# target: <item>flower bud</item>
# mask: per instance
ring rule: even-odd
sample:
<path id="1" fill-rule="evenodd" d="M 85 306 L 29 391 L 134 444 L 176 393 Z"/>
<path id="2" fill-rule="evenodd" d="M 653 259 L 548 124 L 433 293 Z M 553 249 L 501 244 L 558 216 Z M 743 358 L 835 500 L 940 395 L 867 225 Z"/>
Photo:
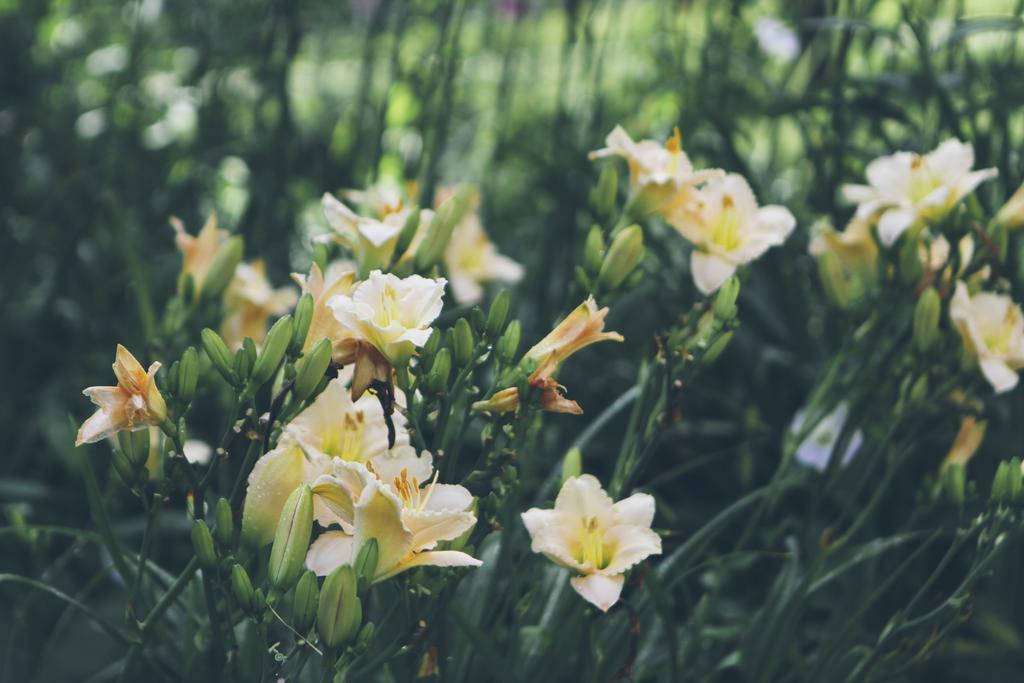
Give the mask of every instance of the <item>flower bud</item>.
<path id="1" fill-rule="evenodd" d="M 827 298 L 831 304 L 844 311 L 849 305 L 851 300 L 849 283 L 843 269 L 843 265 L 839 257 L 834 252 L 824 252 L 818 258 L 818 264 L 819 276 Z"/>
<path id="2" fill-rule="evenodd" d="M 302 574 L 295 588 L 292 607 L 293 627 L 301 634 L 306 635 L 312 627 L 316 619 L 319 596 L 319 590 L 316 575 L 311 571 L 307 570 Z"/>
<path id="3" fill-rule="evenodd" d="M 233 362 L 233 371 L 238 378 L 243 382 L 248 379 L 253 363 L 252 359 L 254 355 L 247 352 L 247 344 L 244 342 L 251 342 L 250 338 L 246 337 L 243 341 L 243 347 L 236 350 Z"/>
<path id="4" fill-rule="evenodd" d="M 735 317 L 737 309 L 736 303 L 740 289 L 740 281 L 735 275 L 728 278 L 719 289 L 715 296 L 713 307 L 714 314 L 719 321 L 726 322 L 731 320 Z"/>
<path id="5" fill-rule="evenodd" d="M 1024 227 L 1024 185 L 1022 185 L 998 211 L 992 222 L 1000 226 L 1006 231 L 1013 231 Z"/>
<path id="6" fill-rule="evenodd" d="M 517 353 L 520 342 L 521 328 L 520 324 L 518 320 L 514 320 L 509 323 L 504 333 L 497 343 L 495 350 L 498 360 L 506 364 L 512 363 Z"/>
<path id="7" fill-rule="evenodd" d="M 342 565 L 325 578 L 321 592 L 317 613 L 317 630 L 324 645 L 332 649 L 341 647 L 349 643 L 357 635 L 362 619 L 361 602 L 357 593 L 357 580 L 353 568 L 348 565 Z"/>
<path id="8" fill-rule="evenodd" d="M 330 256 L 329 248 L 327 244 L 322 243 L 318 243 L 313 246 L 312 260 L 313 264 L 317 265 L 322 273 L 326 272 Z"/>
<path id="9" fill-rule="evenodd" d="M 420 224 L 421 212 L 420 208 L 416 207 L 409 214 L 397 239 L 394 255 L 395 260 L 402 257 L 414 238 Z"/>
<path id="10" fill-rule="evenodd" d="M 590 193 L 590 202 L 595 214 L 603 220 L 611 216 L 616 202 L 618 186 L 618 171 L 614 164 L 605 164 L 601 170 L 597 183 Z"/>
<path id="11" fill-rule="evenodd" d="M 426 388 L 433 393 L 442 393 L 446 390 L 451 369 L 451 353 L 448 348 L 442 348 L 436 355 L 431 369 L 426 378 Z"/>
<path id="12" fill-rule="evenodd" d="M 235 385 L 238 380 L 233 369 L 233 359 L 230 351 L 220 335 L 210 328 L 204 328 L 201 333 L 202 345 L 213 366 L 224 378 L 230 384 Z"/>
<path id="13" fill-rule="evenodd" d="M 488 339 L 493 340 L 498 338 L 502 331 L 506 322 L 510 307 L 510 293 L 506 290 L 501 290 L 495 297 L 490 306 L 485 327 L 485 334 Z"/>
<path id="14" fill-rule="evenodd" d="M 357 578 L 359 591 L 364 592 L 373 579 L 375 575 L 379 557 L 379 547 L 376 538 L 372 538 L 364 544 L 357 555 L 353 566 Z"/>
<path id="15" fill-rule="evenodd" d="M 217 500 L 215 511 L 215 519 L 216 523 L 215 532 L 216 540 L 218 544 L 223 550 L 232 547 L 234 532 L 234 524 L 233 513 L 229 501 L 222 497 Z"/>
<path id="16" fill-rule="evenodd" d="M 600 226 L 594 224 L 591 228 L 587 236 L 584 249 L 584 272 L 596 275 L 601 269 L 604 259 L 606 244 L 603 236 L 603 232 Z"/>
<path id="17" fill-rule="evenodd" d="M 194 396 L 198 381 L 199 369 L 198 353 L 196 349 L 190 346 L 183 353 L 181 357 L 177 383 L 176 397 L 187 404 L 191 402 Z"/>
<path id="18" fill-rule="evenodd" d="M 292 394 L 295 401 L 303 401 L 312 394 L 325 374 L 332 359 L 332 345 L 329 339 L 325 338 L 320 340 L 304 354 L 297 364 L 295 381 L 292 388 Z"/>
<path id="19" fill-rule="evenodd" d="M 230 580 L 233 594 L 240 607 L 247 612 L 254 610 L 255 606 L 255 598 L 252 584 L 249 576 L 243 567 L 238 564 L 234 564 L 231 569 Z"/>
<path id="20" fill-rule="evenodd" d="M 580 449 L 576 447 L 571 447 L 564 457 L 561 470 L 560 485 L 564 485 L 568 479 L 580 476 L 582 472 L 582 455 Z"/>
<path id="21" fill-rule="evenodd" d="M 612 291 L 619 287 L 622 283 L 634 270 L 642 259 L 644 254 L 643 231 L 639 225 L 634 224 L 625 228 L 616 234 L 608 250 L 600 269 L 598 277 L 598 284 L 605 291 Z"/>
<path id="22" fill-rule="evenodd" d="M 200 519 L 194 521 L 191 533 L 191 538 L 194 550 L 201 566 L 204 571 L 212 571 L 216 568 L 218 560 L 212 536 L 208 526 L 204 520 Z"/>
<path id="23" fill-rule="evenodd" d="M 918 350 L 924 352 L 928 350 L 938 338 L 938 328 L 941 311 L 941 300 L 937 291 L 932 287 L 928 287 L 920 294 L 915 308 L 913 322 L 913 340 Z"/>
<path id="24" fill-rule="evenodd" d="M 473 332 L 465 318 L 460 318 L 455 324 L 452 342 L 455 361 L 458 367 L 464 367 L 469 364 L 472 359 L 474 346 L 474 337 Z"/>
<path id="25" fill-rule="evenodd" d="M 130 488 L 134 486 L 136 479 L 136 471 L 134 466 L 127 454 L 120 448 L 114 448 L 112 455 L 112 464 L 115 470 L 126 486 Z"/>
<path id="26" fill-rule="evenodd" d="M 713 364 L 724 351 L 730 342 L 733 336 L 733 331 L 729 330 L 720 335 L 708 348 L 702 357 L 702 361 L 706 364 Z"/>
<path id="27" fill-rule="evenodd" d="M 212 264 L 203 281 L 200 295 L 207 300 L 212 300 L 220 296 L 228 286 L 243 255 L 244 247 L 244 242 L 241 236 L 236 235 L 229 238 L 219 247 Z"/>
<path id="28" fill-rule="evenodd" d="M 440 261 L 449 242 L 454 227 L 460 222 L 472 192 L 469 188 L 462 187 L 438 207 L 427 229 L 426 235 L 418 247 L 415 254 L 415 266 L 418 271 L 425 271 Z"/>
<path id="29" fill-rule="evenodd" d="M 1020 502 L 1024 493 L 1024 474 L 1021 469 L 1021 462 L 1020 458 L 1015 456 L 1007 463 L 1006 474 L 1006 495 L 1009 502 L 1014 503 Z"/>
<path id="30" fill-rule="evenodd" d="M 962 508 L 965 498 L 966 474 L 965 466 L 959 464 L 952 464 L 943 468 L 940 477 L 942 488 L 948 500 L 957 506 Z"/>
<path id="31" fill-rule="evenodd" d="M 443 335 L 439 328 L 434 327 L 425 344 L 420 350 L 416 367 L 417 373 L 421 376 L 425 376 L 432 366 L 436 354 L 440 348 L 443 340 Z"/>
<path id="32" fill-rule="evenodd" d="M 268 570 L 271 585 L 276 589 L 283 592 L 295 582 L 302 569 L 308 548 L 313 519 L 312 491 L 308 485 L 302 485 L 294 490 L 285 503 L 280 516 L 272 547 Z"/>
<path id="33" fill-rule="evenodd" d="M 291 341 L 293 334 L 293 320 L 290 315 L 285 315 L 273 324 L 267 335 L 266 339 L 253 367 L 249 382 L 249 391 L 254 393 L 257 389 L 269 380 L 277 370 Z"/>
<path id="34" fill-rule="evenodd" d="M 1007 256 L 1009 235 L 1008 230 L 1004 224 L 997 222 L 993 222 L 990 226 L 988 231 L 990 242 L 996 253 L 999 262 L 1004 262 Z"/>
<path id="35" fill-rule="evenodd" d="M 293 334 L 289 348 L 289 352 L 294 356 L 304 347 L 313 316 L 314 308 L 313 296 L 307 292 L 298 300 L 293 316 L 294 325 Z"/>
<path id="36" fill-rule="evenodd" d="M 471 309 L 469 319 L 471 324 L 471 328 L 476 334 L 481 335 L 485 333 L 487 319 L 482 308 L 478 304 Z"/>
<path id="37" fill-rule="evenodd" d="M 165 393 L 169 392 L 176 395 L 178 391 L 178 379 L 180 367 L 180 361 L 175 360 L 166 372 L 166 377 L 162 379 L 159 374 L 155 377 L 159 390 Z"/>
<path id="38" fill-rule="evenodd" d="M 900 241 L 900 245 L 898 257 L 900 282 L 906 286 L 912 285 L 919 280 L 923 272 L 920 251 L 920 240 L 913 231 L 908 231 Z"/>

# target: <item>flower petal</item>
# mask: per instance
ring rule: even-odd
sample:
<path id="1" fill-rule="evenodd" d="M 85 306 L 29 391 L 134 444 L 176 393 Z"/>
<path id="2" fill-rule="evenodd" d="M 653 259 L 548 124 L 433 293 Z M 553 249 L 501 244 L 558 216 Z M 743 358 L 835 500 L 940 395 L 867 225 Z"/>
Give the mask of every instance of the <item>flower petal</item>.
<path id="1" fill-rule="evenodd" d="M 694 249 L 691 255 L 691 272 L 697 288 L 705 295 L 709 295 L 717 290 L 736 270 L 736 265 L 718 256 Z"/>
<path id="2" fill-rule="evenodd" d="M 616 576 L 608 576 L 600 574 L 592 574 L 585 576 L 573 577 L 570 582 L 573 588 L 579 595 L 599 609 L 605 612 L 619 600 L 624 583 L 624 578 L 621 574 Z"/>
<path id="3" fill-rule="evenodd" d="M 328 531 L 321 534 L 311 545 L 307 553 L 305 563 L 307 568 L 311 570 L 318 576 L 326 576 L 342 565 L 351 564 L 353 557 L 353 538 L 344 532 L 336 531 Z"/>

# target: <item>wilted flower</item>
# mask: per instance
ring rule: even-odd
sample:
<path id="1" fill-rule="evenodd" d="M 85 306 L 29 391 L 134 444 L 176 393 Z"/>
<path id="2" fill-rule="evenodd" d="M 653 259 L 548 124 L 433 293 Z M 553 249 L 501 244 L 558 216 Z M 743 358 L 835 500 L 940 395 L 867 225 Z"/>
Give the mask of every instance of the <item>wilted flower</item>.
<path id="1" fill-rule="evenodd" d="M 431 324 L 441 311 L 446 279 L 433 279 L 415 275 L 404 278 L 377 270 L 370 273 L 368 280 L 355 284 L 350 295 L 336 295 L 327 302 L 339 323 L 354 336 L 369 343 L 395 368 L 406 364 L 417 348 L 422 346 L 430 336 Z"/>
<path id="2" fill-rule="evenodd" d="M 170 223 L 175 233 L 175 244 L 183 255 L 182 276 L 191 276 L 197 293 L 200 291 L 220 247 L 229 237 L 228 231 L 219 229 L 216 214 L 211 214 L 198 234 L 194 236 L 188 234 L 181 220 L 171 216 Z"/>
<path id="3" fill-rule="evenodd" d="M 86 443 L 94 443 L 123 430 L 136 431 L 163 422 L 167 416 L 166 404 L 155 382 L 155 376 L 162 364 L 154 361 L 146 371 L 127 349 L 118 344 L 113 368 L 118 384 L 114 386 L 97 386 L 86 388 L 83 392 L 99 409 L 82 424 L 76 439 L 76 446 Z"/>
<path id="4" fill-rule="evenodd" d="M 760 207 L 746 180 L 738 174 L 729 174 L 722 178 L 712 180 L 696 192 L 692 201 L 679 207 L 666 217 L 668 222 L 696 247 L 691 256 L 691 268 L 695 284 L 705 294 L 712 293 L 733 274 L 738 266 L 755 260 L 771 247 L 782 244 L 795 227 L 795 219 L 788 209 L 776 205 Z"/>
<path id="5" fill-rule="evenodd" d="M 974 416 L 968 415 L 963 418 L 959 429 L 950 450 L 944 459 L 943 467 L 950 465 L 966 465 L 975 454 L 984 439 L 987 425 L 987 421 L 978 421 Z"/>
<path id="6" fill-rule="evenodd" d="M 923 156 L 909 152 L 900 152 L 873 160 L 867 167 L 866 174 L 869 185 L 847 185 L 843 187 L 844 198 L 857 204 L 857 217 L 864 220 L 877 221 L 879 236 L 884 245 L 891 245 L 917 221 L 934 222 L 942 220 L 958 203 L 981 183 L 997 174 L 994 168 L 972 171 L 974 154 L 972 146 L 950 138 L 933 151 Z"/>
<path id="7" fill-rule="evenodd" d="M 295 305 L 298 295 L 292 287 L 273 289 L 266 276 L 266 269 L 263 261 L 257 260 L 250 263 L 240 264 L 235 272 L 234 277 L 225 294 L 225 304 L 227 313 L 222 326 L 222 337 L 230 348 L 240 348 L 245 337 L 251 337 L 258 346 L 266 335 L 268 318 L 285 314 Z"/>
<path id="8" fill-rule="evenodd" d="M 720 176 L 723 172 L 717 169 L 696 171 L 682 147 L 681 136 L 678 128 L 674 129 L 673 136 L 663 145 L 653 140 L 634 141 L 621 126 L 616 126 L 606 139 L 606 147 L 589 153 L 590 160 L 612 156 L 621 156 L 627 160 L 630 170 L 630 185 L 634 200 L 646 211 L 669 212 L 676 206 L 689 200 L 693 188 L 711 178 Z"/>
<path id="9" fill-rule="evenodd" d="M 827 415 L 822 418 L 797 448 L 795 455 L 796 462 L 822 472 L 826 469 L 833 452 L 847 420 L 849 412 L 849 404 L 842 401 Z M 858 429 L 850 437 L 841 458 L 841 464 L 845 465 L 852 459 L 863 443 L 863 433 Z M 799 433 L 806 418 L 806 410 L 801 410 L 794 416 L 790 431 L 794 434 Z"/>
<path id="10" fill-rule="evenodd" d="M 959 281 L 950 305 L 950 316 L 961 336 L 968 351 L 977 357 L 981 371 L 998 394 L 1014 389 L 1018 381 L 1017 369 L 1024 367 L 1024 316 L 1019 305 L 1015 304 L 1008 296 L 987 292 L 970 295 L 966 285 Z"/>
<path id="11" fill-rule="evenodd" d="M 532 552 L 543 554 L 557 564 L 578 573 L 571 580 L 572 586 L 584 599 L 606 612 L 620 597 L 626 571 L 649 556 L 661 553 L 661 539 L 651 528 L 655 511 L 655 499 L 648 494 L 638 493 L 616 503 L 609 497 L 595 477 L 585 474 L 565 480 L 552 510 L 533 508 L 522 514 L 522 519 L 530 535 Z"/>
<path id="12" fill-rule="evenodd" d="M 520 264 L 499 253 L 482 227 L 476 201 L 468 209 L 460 222 L 455 226 L 444 254 L 444 259 L 453 296 L 460 304 L 471 304 L 479 302 L 483 296 L 482 284 L 490 281 L 519 282 L 524 272 Z M 439 193 L 439 200 L 444 196 Z"/>
<path id="13" fill-rule="evenodd" d="M 328 303 L 334 296 L 351 294 L 356 274 L 341 263 L 333 263 L 327 267 L 327 273 L 322 273 L 318 265 L 312 264 L 308 277 L 294 272 L 291 277 L 302 289 L 303 294 L 309 293 L 313 299 L 313 313 L 303 350 L 309 349 L 322 339 L 330 339 L 335 359 L 339 356 L 341 343 L 352 335 L 336 319 Z"/>
<path id="14" fill-rule="evenodd" d="M 351 463 L 335 462 L 335 473 L 319 477 L 313 489 L 331 504 L 344 531 L 328 531 L 320 535 L 310 548 L 306 561 L 307 566 L 320 576 L 327 575 L 339 566 L 352 563 L 369 539 L 376 539 L 378 546 L 378 560 L 372 582 L 378 582 L 416 566 L 478 566 L 482 563 L 466 553 L 452 550 L 434 550 L 439 542 L 456 539 L 475 525 L 477 516 L 471 511 L 472 495 L 463 486 L 438 484 L 435 477 L 423 487 L 418 477 L 403 469 L 388 481 L 382 473 L 377 476 L 365 467 Z"/>

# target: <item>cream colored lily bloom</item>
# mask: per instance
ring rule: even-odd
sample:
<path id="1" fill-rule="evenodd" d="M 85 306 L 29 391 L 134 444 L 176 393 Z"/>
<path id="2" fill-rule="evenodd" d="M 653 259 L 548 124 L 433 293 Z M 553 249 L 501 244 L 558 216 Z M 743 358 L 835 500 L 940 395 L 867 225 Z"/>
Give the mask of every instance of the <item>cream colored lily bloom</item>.
<path id="1" fill-rule="evenodd" d="M 257 260 L 250 263 L 242 263 L 237 267 L 232 281 L 225 293 L 225 303 L 227 314 L 222 325 L 222 336 L 229 347 L 233 349 L 240 348 L 245 337 L 251 337 L 257 345 L 261 344 L 266 335 L 268 318 L 285 314 L 295 305 L 298 295 L 292 287 L 274 289 L 267 278 L 264 261 Z"/>
<path id="2" fill-rule="evenodd" d="M 351 294 L 356 274 L 343 263 L 336 262 L 328 265 L 326 273 L 322 273 L 318 265 L 313 264 L 308 275 L 304 276 L 298 273 L 293 273 L 292 278 L 302 289 L 302 294 L 309 293 L 313 299 L 313 313 L 303 350 L 309 349 L 322 339 L 326 338 L 331 341 L 335 360 L 339 354 L 342 342 L 352 336 L 337 321 L 327 303 L 334 296 Z"/>
<path id="3" fill-rule="evenodd" d="M 694 199 L 666 217 L 668 222 L 695 247 L 691 255 L 691 269 L 695 284 L 705 295 L 714 292 L 734 273 L 737 267 L 757 259 L 772 246 L 781 245 L 793 231 L 796 222 L 792 214 L 785 207 L 773 205 L 760 207 L 747 181 L 741 175 L 730 173 L 719 179 L 713 179 L 696 192 Z"/>
<path id="4" fill-rule="evenodd" d="M 374 268 L 381 268 L 387 266 L 393 255 L 399 235 L 408 216 L 408 211 L 400 210 L 384 214 L 380 219 L 361 216 L 333 196 L 325 193 L 322 199 L 323 210 L 332 231 L 327 237 L 341 244 L 351 251 L 362 273 Z"/>
<path id="5" fill-rule="evenodd" d="M 483 284 L 492 281 L 512 283 L 518 282 L 523 277 L 523 267 L 513 260 L 499 253 L 482 226 L 476 206 L 469 209 L 461 221 L 454 229 L 444 255 L 447 273 L 454 298 L 459 304 L 475 304 L 483 298 Z"/>
<path id="6" fill-rule="evenodd" d="M 83 391 L 99 409 L 81 425 L 76 438 L 76 447 L 86 443 L 94 443 L 123 430 L 136 431 L 162 423 L 167 417 L 166 404 L 155 382 L 155 376 L 162 364 L 154 361 L 146 371 L 124 346 L 118 344 L 113 368 L 118 384 L 114 386 L 95 386 L 87 388 Z"/>
<path id="7" fill-rule="evenodd" d="M 216 214 L 211 214 L 198 234 L 194 236 L 188 234 L 181 220 L 175 217 L 170 218 L 170 223 L 175 233 L 175 244 L 183 256 L 182 277 L 191 275 L 195 288 L 196 293 L 200 292 L 207 275 L 220 247 L 229 236 L 229 232 L 218 228 Z"/>
<path id="8" fill-rule="evenodd" d="M 662 553 L 661 539 L 651 528 L 655 511 L 655 499 L 648 494 L 638 493 L 618 502 L 613 502 L 595 477 L 586 474 L 566 479 L 556 499 L 554 510 L 532 508 L 521 515 L 532 541 L 531 550 L 544 555 L 557 564 L 576 572 L 570 584 L 583 598 L 604 612 L 618 601 L 624 584 L 624 573 L 649 556 Z"/>
<path id="9" fill-rule="evenodd" d="M 933 222 L 942 220 L 956 205 L 982 182 L 997 175 L 997 170 L 993 168 L 972 171 L 974 154 L 972 146 L 951 138 L 924 156 L 909 152 L 900 152 L 873 160 L 866 168 L 867 185 L 846 185 L 841 189 L 846 200 L 857 205 L 857 218 L 877 221 L 879 237 L 884 245 L 890 246 L 908 229 L 918 221 Z"/>
<path id="10" fill-rule="evenodd" d="M 376 539 L 378 546 L 378 563 L 372 582 L 378 582 L 417 566 L 479 566 L 482 562 L 463 552 L 435 549 L 439 542 L 454 540 L 472 528 L 476 522 L 476 516 L 471 510 L 472 496 L 463 486 L 431 483 L 424 486 L 404 469 L 389 482 L 375 476 L 364 467 L 351 463 L 335 462 L 336 473 L 318 478 L 314 492 L 330 502 L 343 528 L 351 531 L 328 531 L 320 535 L 308 551 L 306 565 L 318 575 L 327 575 L 341 565 L 351 564 L 363 546 L 371 539 Z"/>
<path id="11" fill-rule="evenodd" d="M 877 260 L 878 248 L 872 235 L 870 225 L 867 221 L 854 218 L 841 233 L 826 225 L 816 225 L 808 250 L 811 255 L 820 256 L 826 253 L 834 253 L 846 268 L 853 270 L 873 267 Z"/>
<path id="12" fill-rule="evenodd" d="M 336 295 L 327 302 L 341 326 L 355 337 L 368 341 L 394 368 L 406 364 L 417 348 L 425 344 L 431 333 L 431 324 L 441 312 L 446 282 L 445 278 L 433 279 L 415 275 L 403 278 L 376 270 L 371 272 L 367 280 L 360 282 L 353 287 L 351 295 Z"/>
<path id="13" fill-rule="evenodd" d="M 663 145 L 653 140 L 634 141 L 621 126 L 616 126 L 606 138 L 606 147 L 588 154 L 591 160 L 613 156 L 620 156 L 627 160 L 630 171 L 630 186 L 633 197 L 639 200 L 647 210 L 665 212 L 682 203 L 689 201 L 692 188 L 712 178 L 722 176 L 722 171 L 717 169 L 696 171 L 683 149 L 679 129 L 675 128 L 672 136 Z"/>
<path id="14" fill-rule="evenodd" d="M 997 393 L 1003 393 L 1014 388 L 1018 382 L 1017 370 L 1024 366 L 1024 316 L 1019 305 L 1015 304 L 1008 296 L 987 292 L 970 295 L 966 285 L 959 281 L 950 305 L 950 316 L 957 328 L 969 352 L 977 357 L 981 371 Z"/>

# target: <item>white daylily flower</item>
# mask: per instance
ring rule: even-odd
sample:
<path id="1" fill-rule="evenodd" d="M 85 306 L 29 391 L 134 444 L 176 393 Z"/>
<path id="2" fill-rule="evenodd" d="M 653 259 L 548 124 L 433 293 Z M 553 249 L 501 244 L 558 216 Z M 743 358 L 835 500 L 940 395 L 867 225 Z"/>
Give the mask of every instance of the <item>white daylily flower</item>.
<path id="1" fill-rule="evenodd" d="M 956 284 L 956 290 L 950 304 L 950 316 L 957 328 L 968 350 L 977 357 L 981 371 L 998 394 L 1014 389 L 1018 381 L 1017 370 L 1024 366 L 1024 316 L 1019 305 L 1015 304 L 1008 296 L 987 292 L 980 292 L 971 297 L 966 285 L 961 281 Z"/>
<path id="2" fill-rule="evenodd" d="M 795 455 L 796 461 L 808 467 L 821 471 L 825 471 L 848 417 L 849 403 L 841 402 L 827 415 L 823 417 L 797 448 Z M 844 467 L 855 455 L 863 443 L 863 432 L 858 429 L 851 436 L 841 459 L 841 463 Z M 799 410 L 794 417 L 790 430 L 794 435 L 799 432 L 806 418 L 806 410 Z"/>
<path id="3" fill-rule="evenodd" d="M 499 253 L 484 230 L 476 209 L 470 209 L 454 229 L 444 255 L 447 273 L 454 298 L 461 304 L 475 304 L 483 298 L 483 283 L 494 281 L 513 283 L 517 282 L 522 278 L 523 268 L 519 263 Z"/>
<path id="4" fill-rule="evenodd" d="M 417 566 L 479 566 L 482 562 L 463 552 L 450 550 L 435 550 L 437 543 L 456 539 L 475 525 L 477 519 L 471 509 L 472 495 L 463 486 L 438 484 L 434 481 L 421 488 L 419 479 L 404 470 L 389 483 L 372 475 L 366 468 L 356 464 L 335 461 L 335 473 L 319 477 L 313 490 L 330 502 L 344 531 L 326 531 L 311 545 L 306 558 L 306 566 L 322 577 L 343 564 L 350 564 L 370 539 L 376 539 L 378 546 L 378 563 L 372 582 L 378 582 Z"/>
<path id="5" fill-rule="evenodd" d="M 258 347 L 266 336 L 268 318 L 285 314 L 294 306 L 298 298 L 297 292 L 291 287 L 274 289 L 267 278 L 264 261 L 257 260 L 250 263 L 241 263 L 236 269 L 231 283 L 225 293 L 225 305 L 227 313 L 222 325 L 222 336 L 229 348 L 236 349 L 241 347 L 244 337 L 250 336 Z"/>
<path id="6" fill-rule="evenodd" d="M 760 47 L 766 54 L 789 62 L 800 54 L 800 42 L 797 33 L 777 18 L 765 16 L 760 18 L 755 22 L 754 33 Z"/>
<path id="7" fill-rule="evenodd" d="M 883 244 L 890 246 L 908 229 L 918 221 L 933 222 L 942 220 L 956 205 L 982 182 L 997 175 L 997 170 L 993 168 L 972 171 L 974 154 L 972 146 L 951 138 L 924 156 L 909 152 L 900 152 L 873 160 L 866 168 L 867 185 L 846 185 L 842 189 L 845 199 L 857 205 L 857 216 L 862 219 L 877 220 L 879 237 Z"/>
<path id="8" fill-rule="evenodd" d="M 408 362 L 417 347 L 421 347 L 431 335 L 431 324 L 441 311 L 446 279 L 431 279 L 416 275 L 402 278 L 376 270 L 370 273 L 368 279 L 354 286 L 351 295 L 338 295 L 329 300 L 328 304 L 340 324 L 355 336 L 368 342 L 394 366 L 400 366 Z"/>
<path id="9" fill-rule="evenodd" d="M 358 215 L 343 203 L 331 195 L 325 193 L 322 198 L 323 211 L 332 230 L 328 237 L 341 244 L 350 250 L 363 272 L 373 268 L 386 267 L 392 256 L 399 236 L 408 213 L 403 211 L 389 213 L 381 219 L 371 218 Z"/>
<path id="10" fill-rule="evenodd" d="M 711 180 L 696 192 L 692 201 L 669 214 L 666 220 L 696 247 L 691 255 L 691 270 L 696 285 L 705 295 L 714 292 L 733 274 L 738 266 L 755 260 L 771 247 L 782 244 L 795 228 L 795 219 L 788 209 L 775 205 L 760 207 L 749 185 L 741 175 L 731 173 L 719 179 Z"/>
<path id="11" fill-rule="evenodd" d="M 572 587 L 585 599 L 604 612 L 618 601 L 624 582 L 624 572 L 651 555 L 661 553 L 661 538 L 650 528 L 656 511 L 654 498 L 648 494 L 638 493 L 616 503 L 605 492 L 596 478 L 587 474 L 567 479 L 557 497 L 554 508 L 549 510 L 533 508 L 521 515 L 532 540 L 531 551 L 543 554 L 552 561 L 577 573 L 571 580 Z"/>
<path id="12" fill-rule="evenodd" d="M 302 289 L 303 294 L 309 293 L 313 299 L 313 314 L 304 344 L 303 350 L 307 350 L 326 337 L 331 341 L 335 359 L 340 355 L 342 343 L 352 335 L 339 325 L 328 305 L 328 301 L 334 296 L 351 294 L 355 277 L 355 273 L 342 262 L 335 262 L 327 266 L 327 272 L 323 274 L 316 264 L 312 264 L 308 277 L 294 272 L 291 277 Z"/>

